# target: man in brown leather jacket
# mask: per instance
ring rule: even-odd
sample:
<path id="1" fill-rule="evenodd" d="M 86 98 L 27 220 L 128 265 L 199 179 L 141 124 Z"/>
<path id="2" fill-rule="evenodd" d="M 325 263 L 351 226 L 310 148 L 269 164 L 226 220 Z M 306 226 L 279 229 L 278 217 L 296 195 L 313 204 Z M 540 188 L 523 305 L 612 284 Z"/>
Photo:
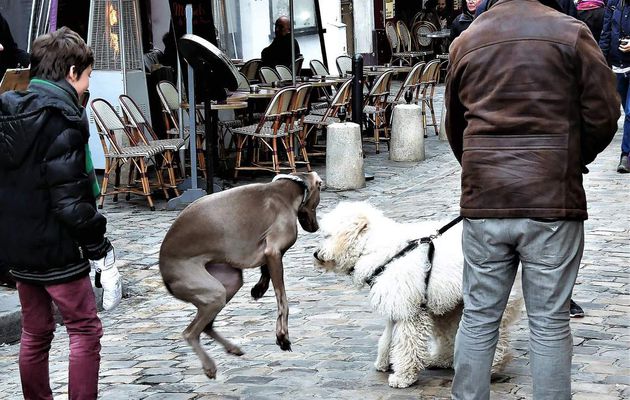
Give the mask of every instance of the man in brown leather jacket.
<path id="1" fill-rule="evenodd" d="M 582 181 L 587 166 L 610 143 L 616 131 L 620 108 L 613 75 L 590 32 L 584 24 L 535 0 L 498 0 L 471 25 L 451 46 L 445 100 L 447 104 L 446 131 L 452 150 L 462 166 L 460 213 L 464 217 L 463 242 L 465 260 L 463 284 L 464 312 L 456 339 L 452 395 L 454 399 L 488 399 L 490 391 L 490 370 L 497 342 L 499 325 L 520 261 L 522 267 L 523 290 L 530 326 L 530 359 L 534 399 L 570 399 L 572 343 L 569 321 L 569 302 L 583 251 L 584 235 L 583 222 L 587 217 L 586 199 Z"/>

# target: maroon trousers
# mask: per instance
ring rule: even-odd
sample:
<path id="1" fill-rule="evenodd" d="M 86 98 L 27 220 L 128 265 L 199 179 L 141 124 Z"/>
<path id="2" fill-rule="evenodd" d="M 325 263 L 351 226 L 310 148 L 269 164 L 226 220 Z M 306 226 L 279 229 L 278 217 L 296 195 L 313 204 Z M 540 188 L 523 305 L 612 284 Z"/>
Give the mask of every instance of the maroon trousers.
<path id="1" fill-rule="evenodd" d="M 102 328 L 101 322 L 97 315 L 96 303 L 89 276 L 63 284 L 42 286 L 18 282 L 17 287 L 22 308 L 22 329 L 19 359 L 19 365 L 23 394 L 26 400 L 53 400 L 49 379 L 49 352 L 55 329 L 55 322 L 53 316 L 53 301 L 59 310 L 68 333 L 70 342 L 69 369 L 69 400 L 88 400 L 97 398 Z"/>

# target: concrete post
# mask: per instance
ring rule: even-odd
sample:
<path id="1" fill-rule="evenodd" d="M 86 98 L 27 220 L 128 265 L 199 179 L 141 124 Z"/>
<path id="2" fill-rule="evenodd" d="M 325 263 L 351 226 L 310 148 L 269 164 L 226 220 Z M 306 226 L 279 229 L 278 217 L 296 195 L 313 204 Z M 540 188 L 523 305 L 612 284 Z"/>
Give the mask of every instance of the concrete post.
<path id="1" fill-rule="evenodd" d="M 365 187 L 365 179 L 363 165 L 363 158 L 361 134 L 359 125 L 351 122 L 329 124 L 327 129 L 326 148 L 326 186 L 331 189 L 342 190 L 356 189 Z"/>
<path id="2" fill-rule="evenodd" d="M 445 102 L 443 102 L 441 110 L 440 119 L 439 134 L 438 139 L 442 141 L 448 141 L 448 139 L 446 135 L 445 123 L 446 115 L 446 107 Z"/>
<path id="3" fill-rule="evenodd" d="M 424 138 L 424 131 L 422 123 L 421 107 L 415 104 L 401 104 L 394 107 L 390 143 L 389 159 L 393 161 L 421 161 L 425 159 Z"/>

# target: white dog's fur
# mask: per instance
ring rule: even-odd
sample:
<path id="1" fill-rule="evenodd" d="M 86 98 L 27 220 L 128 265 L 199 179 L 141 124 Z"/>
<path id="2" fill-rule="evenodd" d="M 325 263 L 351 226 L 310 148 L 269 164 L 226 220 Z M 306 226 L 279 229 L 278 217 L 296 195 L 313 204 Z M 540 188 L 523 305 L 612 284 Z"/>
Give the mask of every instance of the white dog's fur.
<path id="1" fill-rule="evenodd" d="M 388 371 L 391 363 L 394 372 L 389 377 L 389 385 L 393 387 L 407 387 L 416 381 L 420 370 L 429 367 L 451 368 L 453 362 L 454 342 L 463 307 L 462 286 L 463 257 L 461 243 L 462 227 L 459 223 L 434 240 L 435 250 L 429 284 L 425 288 L 425 277 L 430 265 L 428 258 L 428 244 L 423 244 L 388 263 L 384 271 L 374 281 L 369 293 L 369 299 L 374 310 L 387 318 L 386 326 L 378 344 L 378 353 L 375 366 L 378 371 Z M 320 247 L 315 253 L 315 266 L 342 274 L 351 274 L 355 284 L 361 286 L 382 265 L 390 260 L 412 240 L 434 234 L 449 221 L 431 221 L 411 223 L 399 223 L 386 217 L 377 209 L 367 203 L 343 202 L 321 220 L 320 232 L 325 236 Z M 520 317 L 523 302 L 520 281 L 515 283 L 501 323 L 500 336 L 493 363 L 493 371 L 499 371 L 509 359 L 508 327 Z"/>

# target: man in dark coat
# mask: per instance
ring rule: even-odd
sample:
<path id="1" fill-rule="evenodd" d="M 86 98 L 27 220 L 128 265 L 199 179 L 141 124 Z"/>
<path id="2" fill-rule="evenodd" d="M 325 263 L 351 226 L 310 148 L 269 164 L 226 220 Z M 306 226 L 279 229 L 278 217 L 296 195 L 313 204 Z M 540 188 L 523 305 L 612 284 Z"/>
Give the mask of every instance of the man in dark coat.
<path id="1" fill-rule="evenodd" d="M 584 248 L 584 222 L 588 217 L 583 175 L 599 153 L 607 147 L 616 133 L 620 107 L 613 74 L 586 25 L 535 0 L 498 0 L 451 44 L 445 95 L 447 105 L 446 132 L 453 153 L 462 166 L 460 212 L 464 218 L 462 239 L 465 262 L 462 285 L 464 309 L 455 342 L 452 399 L 489 399 L 491 370 L 502 315 L 517 273 L 521 273 L 523 294 L 529 319 L 529 356 L 533 387 L 532 398 L 539 400 L 570 400 L 572 343 L 570 324 L 570 300 Z"/>
<path id="2" fill-rule="evenodd" d="M 291 22 L 289 18 L 285 16 L 280 16 L 275 23 L 275 37 L 271 44 L 261 52 L 262 66 L 265 66 L 273 68 L 277 65 L 283 65 L 291 68 L 292 63 L 291 42 Z M 300 48 L 297 40 L 294 40 L 295 57 L 298 58 L 300 54 Z"/>

